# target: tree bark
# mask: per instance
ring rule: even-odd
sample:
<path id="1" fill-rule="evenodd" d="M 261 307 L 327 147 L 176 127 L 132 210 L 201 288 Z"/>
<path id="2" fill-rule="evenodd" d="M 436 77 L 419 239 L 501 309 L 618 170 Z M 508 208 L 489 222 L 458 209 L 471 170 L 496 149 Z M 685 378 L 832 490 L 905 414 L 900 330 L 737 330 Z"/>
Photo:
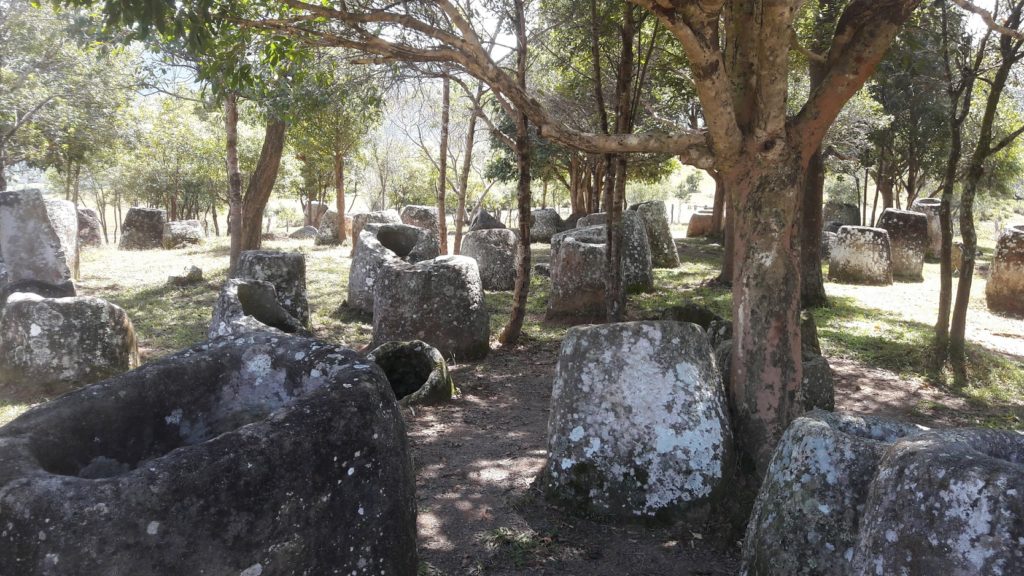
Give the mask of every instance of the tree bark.
<path id="1" fill-rule="evenodd" d="M 450 79 L 446 75 L 443 79 L 441 134 L 437 201 L 438 217 L 439 249 L 440 255 L 448 254 L 446 208 L 447 170 L 450 112 Z"/>
<path id="2" fill-rule="evenodd" d="M 614 157 L 614 165 L 610 161 L 613 156 L 606 156 L 606 194 L 604 202 L 607 214 L 606 289 L 606 314 L 608 322 L 621 322 L 625 319 L 626 297 L 623 280 L 622 268 L 623 256 L 623 233 L 622 216 L 627 178 L 628 160 L 626 155 L 620 154 Z M 631 92 L 634 58 L 635 23 L 632 4 L 624 4 L 621 30 L 622 46 L 616 84 L 616 134 L 624 134 L 631 132 Z"/>
<path id="3" fill-rule="evenodd" d="M 455 254 L 461 254 L 461 247 L 465 222 L 463 217 L 466 211 L 469 175 L 472 165 L 473 150 L 475 143 L 475 134 L 478 114 L 480 113 L 479 103 L 483 95 L 483 84 L 479 83 L 471 112 L 466 136 L 462 170 L 459 176 L 458 193 L 458 204 L 455 231 L 454 245 L 453 249 Z"/>
<path id="4" fill-rule="evenodd" d="M 803 169 L 798 153 L 785 150 L 771 159 L 759 158 L 755 151 L 725 171 L 724 176 L 735 210 L 730 211 L 734 232 L 733 318 L 739 322 L 734 333 L 730 387 L 735 435 L 747 467 L 763 478 L 775 446 L 790 421 L 800 413 L 795 401 L 801 385 L 802 373 L 799 318 L 800 304 L 800 268 L 798 214 L 797 206 L 803 189 Z"/>
<path id="5" fill-rule="evenodd" d="M 822 273 L 821 256 L 821 243 L 823 224 L 822 210 L 825 169 L 822 153 L 820 148 L 812 155 L 806 172 L 801 203 L 801 242 L 800 246 L 801 262 L 801 305 L 805 308 L 828 306 L 828 301 Z"/>
<path id="6" fill-rule="evenodd" d="M 242 232 L 240 224 L 242 217 L 241 177 L 238 156 L 238 135 L 237 131 L 238 119 L 237 96 L 229 93 L 225 98 L 226 163 L 229 187 L 228 191 L 230 248 L 230 254 L 229 277 L 234 277 L 237 273 L 238 260 L 242 249 Z"/>
<path id="7" fill-rule="evenodd" d="M 346 208 L 345 203 L 345 160 L 344 155 L 339 152 L 334 155 L 334 165 L 336 196 L 336 209 L 338 216 L 338 224 L 337 237 L 339 245 L 343 245 L 347 239 L 347 233 L 345 221 Z"/>
<path id="8" fill-rule="evenodd" d="M 724 234 L 724 225 L 726 193 L 723 179 L 716 169 L 709 172 L 715 182 L 715 192 L 713 204 L 711 230 L 710 235 L 716 238 L 722 238 Z"/>
<path id="9" fill-rule="evenodd" d="M 242 218 L 240 222 L 242 231 L 241 250 L 255 250 L 261 248 L 261 223 L 266 205 L 271 195 L 278 173 L 284 149 L 287 125 L 284 121 L 275 117 L 270 117 L 267 121 L 262 149 L 254 170 L 250 178 L 242 203 Z"/>
<path id="10" fill-rule="evenodd" d="M 499 342 L 505 346 L 515 345 L 520 338 L 526 313 L 530 285 L 531 265 L 530 239 L 531 185 L 531 166 L 528 118 L 524 112 L 519 111 L 516 116 L 516 154 L 518 171 L 517 194 L 519 240 L 517 244 L 517 273 L 513 296 L 513 304 L 509 320 L 499 337 Z M 517 41 L 516 51 L 517 61 L 517 81 L 524 89 L 526 84 L 527 35 L 526 30 L 524 0 L 514 0 L 515 17 L 514 22 Z"/>

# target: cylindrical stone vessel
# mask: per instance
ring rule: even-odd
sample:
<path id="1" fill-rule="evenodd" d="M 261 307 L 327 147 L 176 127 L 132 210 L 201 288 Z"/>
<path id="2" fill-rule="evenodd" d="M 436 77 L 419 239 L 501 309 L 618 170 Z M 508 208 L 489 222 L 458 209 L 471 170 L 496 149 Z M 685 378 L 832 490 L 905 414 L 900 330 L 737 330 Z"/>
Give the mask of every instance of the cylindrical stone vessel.
<path id="1" fill-rule="evenodd" d="M 927 216 L 918 212 L 894 209 L 890 208 L 884 211 L 878 220 L 878 227 L 888 231 L 890 244 L 894 277 L 919 281 L 923 280 L 923 264 L 929 241 Z"/>
<path id="2" fill-rule="evenodd" d="M 548 459 L 539 481 L 548 498 L 572 507 L 576 512 L 622 519 L 678 519 L 718 495 L 722 480 L 730 467 L 731 437 L 722 384 L 705 332 L 696 324 L 660 321 L 623 323 L 572 328 L 565 334 L 552 393 L 548 435 Z"/>
<path id="3" fill-rule="evenodd" d="M 756 499 L 743 546 L 741 576 L 838 576 L 850 574 L 861 515 L 880 461 L 887 449 L 900 439 L 922 433 L 925 428 L 878 417 L 829 412 L 818 410 L 803 415 L 791 424 L 778 444 Z"/>
<path id="4" fill-rule="evenodd" d="M 888 232 L 880 228 L 853 226 L 843 226 L 836 235 L 836 239 L 830 255 L 829 278 L 840 283 L 883 285 L 892 284 L 893 274 L 891 251 Z"/>
<path id="5" fill-rule="evenodd" d="M 462 241 L 462 255 L 472 258 L 477 261 L 483 288 L 487 290 L 504 291 L 512 290 L 515 284 L 518 235 L 515 231 L 507 229 L 486 229 L 466 233 Z"/>
<path id="6" fill-rule="evenodd" d="M 939 258 L 941 255 L 941 243 L 942 241 L 939 215 L 941 204 L 941 200 L 932 198 L 919 198 L 912 203 L 911 210 L 925 214 L 928 222 L 928 246 L 926 255 L 930 258 Z"/>
<path id="7" fill-rule="evenodd" d="M 986 289 L 987 306 L 994 312 L 1024 315 L 1024 224 L 1006 228 L 999 237 Z"/>
<path id="8" fill-rule="evenodd" d="M 709 235 L 711 232 L 713 216 L 713 212 L 709 210 L 700 210 L 692 215 L 689 221 L 687 229 L 687 237 L 703 237 Z"/>

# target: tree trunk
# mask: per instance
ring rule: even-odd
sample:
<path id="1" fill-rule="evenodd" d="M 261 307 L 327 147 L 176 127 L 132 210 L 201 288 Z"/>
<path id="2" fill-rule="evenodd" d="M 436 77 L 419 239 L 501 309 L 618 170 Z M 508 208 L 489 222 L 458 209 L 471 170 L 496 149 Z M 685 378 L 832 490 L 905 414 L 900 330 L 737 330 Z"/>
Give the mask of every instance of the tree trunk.
<path id="1" fill-rule="evenodd" d="M 720 174 L 715 169 L 709 172 L 715 182 L 715 192 L 713 204 L 711 230 L 710 235 L 716 238 L 722 238 L 724 233 L 724 224 L 726 193 L 724 182 Z"/>
<path id="2" fill-rule="evenodd" d="M 821 256 L 821 243 L 823 224 L 822 208 L 825 167 L 820 146 L 810 159 L 805 176 L 801 206 L 801 238 L 800 242 L 801 266 L 801 305 L 805 308 L 827 306 L 828 302 L 822 273 Z"/>
<path id="3" fill-rule="evenodd" d="M 479 83 L 473 109 L 470 114 L 466 137 L 462 170 L 459 176 L 458 195 L 458 203 L 453 251 L 456 255 L 460 254 L 465 222 L 463 217 L 466 211 L 469 175 L 472 165 L 472 158 L 475 141 L 475 136 L 477 117 L 480 112 L 478 105 L 483 95 L 483 84 Z"/>
<path id="4" fill-rule="evenodd" d="M 982 165 L 971 165 L 961 196 L 960 215 L 960 228 L 963 245 L 955 303 L 953 307 L 949 338 L 949 358 L 953 369 L 955 382 L 959 385 L 965 385 L 967 381 L 966 360 L 966 345 L 965 332 L 977 250 L 977 236 L 974 224 L 974 214 L 973 207 L 978 182 L 982 175 Z"/>
<path id="5" fill-rule="evenodd" d="M 286 126 L 285 121 L 272 117 L 267 120 L 263 145 L 254 170 L 249 180 L 242 204 L 240 226 L 242 231 L 241 250 L 255 250 L 261 247 L 261 224 L 265 208 L 273 189 L 278 173 L 285 144 Z"/>
<path id="6" fill-rule="evenodd" d="M 763 477 L 775 446 L 790 421 L 800 413 L 796 401 L 802 378 L 800 325 L 800 275 L 798 213 L 797 207 L 803 188 L 803 170 L 798 153 L 789 149 L 776 151 L 772 158 L 760 158 L 756 150 L 748 153 L 723 172 L 731 200 L 735 265 L 733 284 L 733 317 L 737 322 L 732 343 L 732 371 L 729 394 L 732 404 L 734 432 L 745 465 Z"/>
<path id="7" fill-rule="evenodd" d="M 334 165 L 336 196 L 336 209 L 338 216 L 338 225 L 337 238 L 340 246 L 344 244 L 347 238 L 347 234 L 345 222 L 345 191 L 344 187 L 345 183 L 345 161 L 344 156 L 340 153 L 336 153 L 334 157 Z"/>
<path id="8" fill-rule="evenodd" d="M 519 240 L 517 244 L 517 273 L 513 296 L 513 303 L 509 321 L 500 334 L 499 341 L 504 347 L 516 344 L 520 338 L 525 317 L 530 285 L 531 261 L 530 243 L 531 179 L 531 167 L 529 129 L 526 113 L 518 112 L 516 120 L 516 153 L 518 172 L 517 192 Z M 524 0 L 514 0 L 517 66 L 517 80 L 520 86 L 525 89 L 526 81 L 527 40 L 525 18 Z"/>
<path id="9" fill-rule="evenodd" d="M 234 277 L 237 272 L 238 259 L 242 250 L 242 232 L 240 224 L 242 217 L 241 177 L 238 156 L 238 135 L 237 131 L 238 119 L 237 96 L 233 94 L 228 94 L 225 99 L 226 160 L 229 187 L 228 194 L 229 213 L 228 217 L 230 240 L 230 254 L 229 277 Z"/>
<path id="10" fill-rule="evenodd" d="M 440 255 L 448 254 L 446 209 L 447 169 L 450 111 L 450 79 L 445 75 L 443 82 L 441 131 L 438 188 L 437 198 L 438 216 L 439 249 Z"/>
<path id="11" fill-rule="evenodd" d="M 734 208 L 729 204 L 728 197 L 728 190 L 726 190 L 727 199 L 726 204 L 726 211 L 724 228 L 723 253 L 722 265 L 719 276 L 715 280 L 716 284 L 727 286 L 732 286 L 734 276 L 735 248 L 734 235 L 735 237 L 734 214 Z"/>
<path id="12" fill-rule="evenodd" d="M 5 192 L 7 189 L 7 181 L 5 175 L 7 164 L 6 151 L 6 147 L 4 143 L 0 142 L 0 192 Z"/>

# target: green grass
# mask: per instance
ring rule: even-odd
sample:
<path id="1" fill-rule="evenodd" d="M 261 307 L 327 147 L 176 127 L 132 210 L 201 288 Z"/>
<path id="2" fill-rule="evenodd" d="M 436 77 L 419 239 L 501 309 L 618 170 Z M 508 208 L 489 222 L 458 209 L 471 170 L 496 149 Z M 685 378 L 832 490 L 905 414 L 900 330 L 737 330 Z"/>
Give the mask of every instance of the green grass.
<path id="1" fill-rule="evenodd" d="M 969 347 L 971 386 L 961 389 L 953 388 L 948 374 L 930 372 L 928 353 L 932 329 L 920 316 L 887 302 L 888 311 L 874 306 L 861 289 L 829 284 L 831 306 L 814 311 L 824 352 L 829 356 L 846 358 L 894 372 L 906 380 L 925 380 L 967 400 L 985 426 L 1021 427 L 1024 369 L 1022 363 L 973 344 Z M 124 308 L 135 323 L 143 363 L 204 341 L 213 305 L 226 275 L 228 248 L 226 238 L 218 238 L 199 248 L 171 251 L 121 252 L 108 247 L 83 253 L 80 292 L 106 299 Z M 313 333 L 324 340 L 358 349 L 372 340 L 371 318 L 357 315 L 342 305 L 347 289 L 349 247 L 314 247 L 307 241 L 267 242 L 265 248 L 302 252 L 307 255 L 307 285 Z M 691 301 L 705 304 L 722 316 L 730 316 L 732 292 L 708 281 L 717 276 L 722 247 L 702 239 L 686 239 L 679 241 L 684 263 L 676 270 L 655 270 L 656 292 L 630 295 L 628 314 L 631 319 L 656 318 L 665 308 Z M 558 344 L 569 326 L 544 320 L 551 280 L 533 273 L 523 343 Z M 496 339 L 511 312 L 512 292 L 487 292 L 486 301 L 491 314 L 491 336 Z M 166 285 L 167 275 L 180 273 L 190 263 L 204 268 L 205 282 L 184 289 Z M 0 426 L 45 397 L 29 398 L 0 398 Z M 548 246 L 534 245 L 532 256 L 534 263 L 548 262 Z M 896 286 L 891 290 L 929 290 L 933 277 L 926 272 L 926 284 Z"/>
<path id="2" fill-rule="evenodd" d="M 500 527 L 481 534 L 481 540 L 493 555 L 493 560 L 504 566 L 520 568 L 542 564 L 551 551 L 555 540 L 548 536 L 543 536 L 532 530 L 518 530 L 507 527 Z"/>

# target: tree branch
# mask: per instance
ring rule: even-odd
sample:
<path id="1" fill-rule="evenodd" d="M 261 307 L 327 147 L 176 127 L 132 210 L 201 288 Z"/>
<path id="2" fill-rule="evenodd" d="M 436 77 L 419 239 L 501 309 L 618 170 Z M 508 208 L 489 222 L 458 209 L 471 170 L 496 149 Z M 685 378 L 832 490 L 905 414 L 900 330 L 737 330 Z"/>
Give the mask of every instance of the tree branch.
<path id="1" fill-rule="evenodd" d="M 995 21 L 993 14 L 989 11 L 978 6 L 969 0 L 952 0 L 952 2 L 966 11 L 979 16 L 990 29 L 1002 35 L 1009 36 L 1017 39 L 1024 40 L 1024 34 L 1020 31 L 1006 26 Z"/>

